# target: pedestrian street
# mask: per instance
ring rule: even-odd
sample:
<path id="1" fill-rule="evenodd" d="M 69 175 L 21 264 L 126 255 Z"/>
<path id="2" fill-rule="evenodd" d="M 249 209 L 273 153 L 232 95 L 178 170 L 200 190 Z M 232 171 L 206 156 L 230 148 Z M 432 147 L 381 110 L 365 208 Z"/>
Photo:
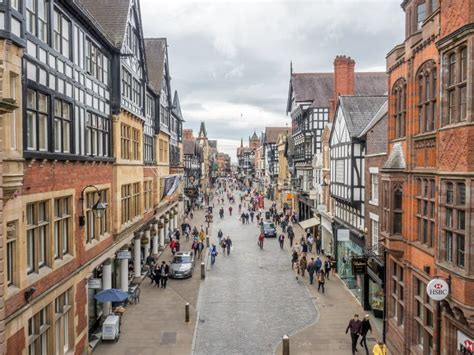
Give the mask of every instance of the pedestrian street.
<path id="1" fill-rule="evenodd" d="M 218 245 L 219 254 L 216 262 L 208 273 L 202 285 L 198 299 L 198 318 L 193 350 L 195 355 L 214 354 L 272 354 L 285 334 L 292 334 L 318 321 L 318 312 L 304 284 L 296 280 L 295 273 L 291 270 L 288 250 L 280 250 L 277 239 L 266 239 L 262 251 L 257 246 L 258 229 L 256 222 L 244 225 L 239 221 L 238 202 L 233 205 L 233 216 L 229 216 L 228 205 L 224 205 L 225 217 L 221 220 L 217 212 L 222 205 L 216 204 L 214 210 L 214 220 L 212 241 L 218 244 L 216 235 L 220 227 L 225 236 L 231 236 L 233 247 L 230 256 L 223 255 L 222 250 Z"/>

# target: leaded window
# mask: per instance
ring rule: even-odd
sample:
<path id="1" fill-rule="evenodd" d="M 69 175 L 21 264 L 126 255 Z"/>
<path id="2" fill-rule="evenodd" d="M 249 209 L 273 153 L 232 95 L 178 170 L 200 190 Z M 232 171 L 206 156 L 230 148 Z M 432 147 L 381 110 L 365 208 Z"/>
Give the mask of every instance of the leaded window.
<path id="1" fill-rule="evenodd" d="M 393 109 L 394 131 L 394 139 L 405 137 L 406 133 L 406 83 L 405 79 L 401 78 L 402 79 L 397 80 L 393 87 L 392 91 L 392 95 L 394 102 Z"/>
<path id="2" fill-rule="evenodd" d="M 437 69 L 435 64 L 433 61 L 429 61 L 422 66 L 418 72 L 417 78 L 418 80 L 418 104 L 419 126 L 419 132 L 426 132 L 433 131 L 435 128 L 436 106 L 437 102 Z"/>

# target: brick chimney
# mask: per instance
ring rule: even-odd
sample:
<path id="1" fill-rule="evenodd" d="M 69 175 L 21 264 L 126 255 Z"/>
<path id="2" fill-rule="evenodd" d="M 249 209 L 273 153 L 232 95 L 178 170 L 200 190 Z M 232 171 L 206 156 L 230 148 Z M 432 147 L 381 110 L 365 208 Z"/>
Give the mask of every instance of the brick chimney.
<path id="1" fill-rule="evenodd" d="M 354 75 L 355 61 L 348 56 L 342 55 L 337 55 L 334 61 L 334 90 L 332 104 L 331 106 L 333 114 L 335 111 L 339 95 L 354 95 Z"/>
<path id="2" fill-rule="evenodd" d="M 189 140 L 193 140 L 194 138 L 193 134 L 193 130 L 188 128 L 184 129 L 183 130 L 183 139 Z"/>

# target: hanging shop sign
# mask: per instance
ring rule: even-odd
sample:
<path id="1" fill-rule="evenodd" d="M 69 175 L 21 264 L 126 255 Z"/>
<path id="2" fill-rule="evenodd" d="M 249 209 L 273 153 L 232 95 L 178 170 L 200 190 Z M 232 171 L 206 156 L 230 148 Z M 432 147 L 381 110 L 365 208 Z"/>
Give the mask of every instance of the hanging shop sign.
<path id="1" fill-rule="evenodd" d="M 474 353 L 474 340 L 470 338 L 462 332 L 458 330 L 457 333 L 457 350 L 461 352 L 463 354 L 469 354 Z"/>
<path id="2" fill-rule="evenodd" d="M 88 281 L 88 288 L 91 289 L 102 289 L 102 279 L 98 278 L 90 278 Z"/>
<path id="3" fill-rule="evenodd" d="M 427 284 L 426 289 L 427 295 L 432 299 L 436 301 L 440 301 L 444 299 L 448 296 L 449 292 L 449 286 L 445 280 L 438 278 L 432 280 Z"/>
<path id="4" fill-rule="evenodd" d="M 122 259 L 131 259 L 131 252 L 129 251 L 121 251 L 117 252 L 117 259 L 121 260 Z"/>
<path id="5" fill-rule="evenodd" d="M 347 229 L 338 229 L 337 232 L 337 241 L 349 241 L 350 239 L 350 231 Z"/>
<path id="6" fill-rule="evenodd" d="M 352 269 L 353 275 L 363 275 L 366 273 L 367 263 L 367 259 L 365 258 L 352 258 Z"/>

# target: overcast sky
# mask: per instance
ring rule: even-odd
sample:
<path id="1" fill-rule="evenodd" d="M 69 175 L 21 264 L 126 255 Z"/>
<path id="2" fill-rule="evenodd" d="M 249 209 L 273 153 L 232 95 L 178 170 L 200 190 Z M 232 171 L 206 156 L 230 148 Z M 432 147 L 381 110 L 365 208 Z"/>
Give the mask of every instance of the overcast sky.
<path id="1" fill-rule="evenodd" d="M 403 39 L 404 25 L 404 15 L 400 6 L 401 0 L 279 0 L 202 1 L 182 0 L 141 0 L 141 7 L 145 37 L 167 37 L 172 90 L 178 90 L 185 122 L 184 128 L 193 128 L 196 134 L 201 120 L 205 122 L 209 138 L 218 140 L 218 150 L 231 154 L 232 160 L 236 160 L 235 152 L 242 136 L 245 144 L 254 130 L 259 134 L 266 126 L 284 126 L 291 122 L 285 113 L 291 60 L 295 72 L 317 72 L 332 71 L 334 57 L 339 54 L 350 55 L 356 62 L 356 71 L 385 71 L 385 54 Z"/>

